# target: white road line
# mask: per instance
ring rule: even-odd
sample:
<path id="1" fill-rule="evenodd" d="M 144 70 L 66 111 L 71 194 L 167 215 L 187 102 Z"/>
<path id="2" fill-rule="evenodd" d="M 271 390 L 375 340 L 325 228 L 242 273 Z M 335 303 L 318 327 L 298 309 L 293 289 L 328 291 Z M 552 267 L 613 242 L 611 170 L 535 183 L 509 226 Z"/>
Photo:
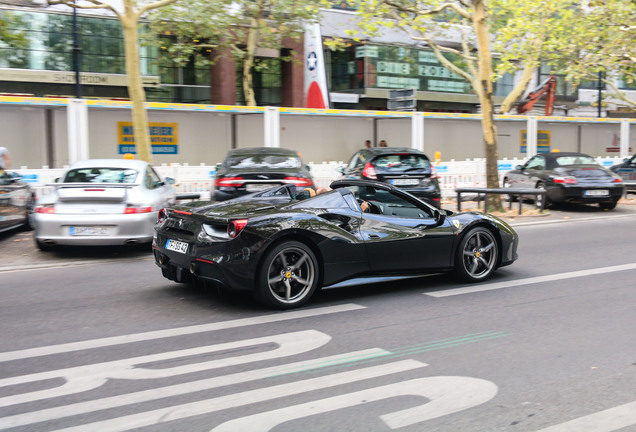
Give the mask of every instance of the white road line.
<path id="1" fill-rule="evenodd" d="M 599 220 L 606 221 L 609 219 L 620 218 L 627 218 L 636 217 L 636 214 L 609 215 L 606 214 L 602 216 L 596 216 L 576 218 L 576 217 L 567 219 L 537 220 L 522 222 L 517 222 L 516 219 L 512 221 L 507 221 L 512 227 L 529 226 L 542 225 L 555 224 L 577 222 L 584 222 L 595 221 Z"/>
<path id="2" fill-rule="evenodd" d="M 366 307 L 354 304 L 346 304 L 334 306 L 280 313 L 262 316 L 191 326 L 104 338 L 19 350 L 0 353 L 0 362 L 57 354 L 124 344 L 199 333 L 216 331 L 239 327 L 264 324 L 298 319 L 362 309 Z"/>
<path id="3" fill-rule="evenodd" d="M 636 263 L 627 264 L 563 273 L 522 279 L 487 284 L 473 285 L 469 287 L 427 292 L 423 294 L 434 297 L 445 297 L 473 293 L 498 289 L 515 287 L 525 285 L 581 277 L 636 269 Z"/>
<path id="4" fill-rule="evenodd" d="M 375 366 L 324 376 L 252 390 L 184 404 L 162 408 L 59 430 L 56 432 L 78 432 L 93 431 L 108 432 L 125 431 L 182 419 L 194 416 L 216 412 L 227 409 L 240 407 L 280 398 L 351 383 L 364 380 L 412 370 L 427 366 L 426 364 L 413 360 L 406 360 L 397 362 Z"/>
<path id="5" fill-rule="evenodd" d="M 589 415 L 543 429 L 536 432 L 609 432 L 616 431 L 631 426 L 636 425 L 636 401 L 615 407 Z"/>
<path id="6" fill-rule="evenodd" d="M 252 370 L 168 386 L 154 388 L 136 392 L 81 402 L 35 411 L 0 418 L 0 429 L 7 429 L 96 412 L 104 410 L 153 401 L 232 385 L 265 379 L 270 377 L 289 374 L 343 364 L 385 356 L 392 353 L 378 348 L 374 348 L 365 350 L 352 352 L 325 357 Z M 424 363 L 420 363 L 421 367 L 428 366 Z"/>

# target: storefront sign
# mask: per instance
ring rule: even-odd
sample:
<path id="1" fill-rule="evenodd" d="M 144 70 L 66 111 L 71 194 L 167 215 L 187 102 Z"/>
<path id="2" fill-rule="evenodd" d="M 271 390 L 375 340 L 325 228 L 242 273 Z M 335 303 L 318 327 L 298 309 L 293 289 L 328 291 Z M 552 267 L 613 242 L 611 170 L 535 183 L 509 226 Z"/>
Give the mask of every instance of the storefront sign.
<path id="1" fill-rule="evenodd" d="M 30 69 L 0 69 L 0 81 L 33 82 L 56 84 L 76 84 L 75 72 L 69 71 L 29 70 Z M 128 85 L 128 80 L 126 75 L 114 74 L 92 73 L 82 72 L 80 75 L 81 84 L 90 85 L 125 87 Z M 144 87 L 158 87 L 161 79 L 157 76 L 143 76 L 142 80 Z"/>
<path id="2" fill-rule="evenodd" d="M 151 122 L 149 125 L 149 132 L 153 154 L 178 154 L 178 123 L 165 123 Z M 117 122 L 118 136 L 118 148 L 119 154 L 124 154 L 128 153 L 137 154 L 135 143 L 134 129 L 131 122 Z"/>

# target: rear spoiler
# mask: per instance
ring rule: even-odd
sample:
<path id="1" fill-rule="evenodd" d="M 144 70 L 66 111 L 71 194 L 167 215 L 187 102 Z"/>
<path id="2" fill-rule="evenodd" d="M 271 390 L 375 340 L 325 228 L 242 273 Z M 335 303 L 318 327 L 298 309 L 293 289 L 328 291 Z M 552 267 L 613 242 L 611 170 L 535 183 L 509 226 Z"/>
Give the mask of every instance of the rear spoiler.
<path id="1" fill-rule="evenodd" d="M 65 183 L 57 183 L 45 184 L 48 186 L 58 188 L 98 188 L 96 187 L 105 188 L 129 188 L 141 185 L 138 183 L 106 183 L 84 182 L 67 182 Z"/>

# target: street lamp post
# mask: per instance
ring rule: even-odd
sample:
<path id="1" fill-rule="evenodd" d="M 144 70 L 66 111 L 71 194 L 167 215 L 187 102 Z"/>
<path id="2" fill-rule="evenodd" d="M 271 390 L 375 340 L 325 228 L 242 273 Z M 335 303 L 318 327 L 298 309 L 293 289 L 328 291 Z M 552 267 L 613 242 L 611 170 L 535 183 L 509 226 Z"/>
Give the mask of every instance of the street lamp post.
<path id="1" fill-rule="evenodd" d="M 73 58 L 73 66 L 75 74 L 75 95 L 78 99 L 82 97 L 82 91 L 80 77 L 80 53 L 78 28 L 77 17 L 77 11 L 76 7 L 73 7 L 73 18 L 72 22 L 73 30 L 73 52 L 72 50 Z M 75 5 L 75 0 L 74 0 L 73 4 Z"/>

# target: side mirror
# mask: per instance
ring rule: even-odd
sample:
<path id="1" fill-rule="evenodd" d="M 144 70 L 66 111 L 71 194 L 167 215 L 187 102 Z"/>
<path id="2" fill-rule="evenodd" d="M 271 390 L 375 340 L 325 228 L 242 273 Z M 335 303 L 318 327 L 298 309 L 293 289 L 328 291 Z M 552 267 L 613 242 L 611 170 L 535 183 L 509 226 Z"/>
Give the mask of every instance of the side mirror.
<path id="1" fill-rule="evenodd" d="M 175 184 L 175 179 L 171 177 L 166 177 L 165 179 L 165 183 L 172 185 Z"/>
<path id="2" fill-rule="evenodd" d="M 523 170 L 524 166 L 522 165 L 518 165 L 514 168 L 517 170 Z"/>
<path id="3" fill-rule="evenodd" d="M 340 166 L 336 168 L 336 171 L 340 173 L 340 174 L 344 174 L 344 167 Z"/>

